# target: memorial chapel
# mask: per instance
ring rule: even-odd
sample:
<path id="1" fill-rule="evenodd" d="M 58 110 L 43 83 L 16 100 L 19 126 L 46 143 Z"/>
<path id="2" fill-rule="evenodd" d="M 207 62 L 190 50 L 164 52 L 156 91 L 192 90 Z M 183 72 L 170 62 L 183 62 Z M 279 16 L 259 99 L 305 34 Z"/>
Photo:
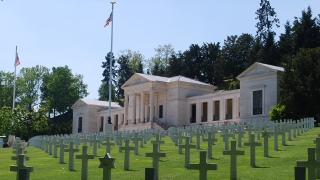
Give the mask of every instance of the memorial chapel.
<path id="1" fill-rule="evenodd" d="M 212 124 L 218 125 L 222 123 L 235 122 L 269 121 L 271 107 L 277 104 L 279 100 L 279 83 L 281 79 L 281 75 L 284 70 L 284 68 L 256 62 L 236 77 L 240 82 L 240 89 L 232 90 L 217 90 L 216 86 L 183 76 L 165 77 L 136 73 L 121 87 L 124 91 L 124 107 L 114 102 L 111 103 L 111 121 L 114 126 L 115 131 L 146 129 L 151 129 L 156 130 L 160 128 L 165 131 L 168 127 L 187 126 L 194 126 Z M 83 99 L 78 99 L 72 107 L 73 111 L 73 133 L 85 133 L 105 131 L 105 125 L 108 119 L 109 102 L 103 101 Z"/>

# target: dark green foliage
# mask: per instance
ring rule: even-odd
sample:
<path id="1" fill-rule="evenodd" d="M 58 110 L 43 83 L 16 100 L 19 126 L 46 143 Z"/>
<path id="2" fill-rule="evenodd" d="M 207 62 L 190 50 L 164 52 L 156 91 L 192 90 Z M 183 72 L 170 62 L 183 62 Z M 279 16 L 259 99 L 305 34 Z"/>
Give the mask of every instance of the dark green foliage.
<path id="1" fill-rule="evenodd" d="M 7 107 L 5 106 L 0 109 L 0 135 L 3 136 L 8 136 L 10 134 L 12 122 L 12 111 L 10 107 Z"/>
<path id="2" fill-rule="evenodd" d="M 0 108 L 5 107 L 3 106 L 12 107 L 13 97 L 14 76 L 14 73 L 2 71 L 0 71 Z M 18 95 L 20 93 L 16 91 L 16 95 Z"/>
<path id="3" fill-rule="evenodd" d="M 116 84 L 116 77 L 117 73 L 115 63 L 115 59 L 113 55 L 113 53 L 112 55 L 110 51 L 105 57 L 106 61 L 104 62 L 102 62 L 102 66 L 100 67 L 104 68 L 102 75 L 103 77 L 102 82 L 105 83 L 109 84 L 110 82 L 110 59 L 112 59 L 112 84 Z"/>
<path id="4" fill-rule="evenodd" d="M 109 85 L 106 83 L 102 83 L 99 88 L 98 92 L 99 96 L 99 100 L 104 101 L 109 101 Z M 114 102 L 118 100 L 116 97 L 116 93 L 112 93 L 111 96 L 111 101 Z M 112 92 L 116 92 L 116 86 L 114 85 L 112 85 Z"/>
<path id="5" fill-rule="evenodd" d="M 119 68 L 117 72 L 118 74 L 118 81 L 116 85 L 118 90 L 117 93 L 118 100 L 119 99 L 124 97 L 124 92 L 122 88 L 121 87 L 134 73 L 131 68 L 129 64 L 129 60 L 127 56 L 125 55 L 121 55 L 118 59 L 117 61 L 119 65 Z"/>
<path id="6" fill-rule="evenodd" d="M 320 47 L 317 48 L 307 49 L 302 48 L 293 59 L 288 61 L 288 63 L 285 67 L 285 72 L 283 73 L 282 80 L 280 83 L 280 101 L 286 106 L 285 111 L 286 115 L 291 119 L 298 119 L 308 117 L 317 117 L 320 112 L 320 82 Z"/>
<path id="7" fill-rule="evenodd" d="M 240 81 L 232 81 L 229 86 L 229 90 L 241 89 L 240 88 Z"/>
<path id="8" fill-rule="evenodd" d="M 292 31 L 293 31 L 292 35 L 293 45 L 294 54 L 298 53 L 300 48 L 315 48 L 320 46 L 320 32 L 319 19 L 316 18 L 312 18 L 312 12 L 310 6 L 309 6 L 307 11 L 303 10 L 302 13 L 302 17 L 299 18 L 295 17 L 295 21 L 293 23 Z"/>
<path id="9" fill-rule="evenodd" d="M 45 130 L 45 131 L 48 135 L 61 134 L 71 134 L 72 132 L 73 116 L 73 112 L 72 110 L 68 110 L 66 113 L 56 116 L 48 121 L 48 126 Z"/>
<path id="10" fill-rule="evenodd" d="M 285 105 L 280 102 L 276 105 L 271 107 L 270 115 L 270 119 L 271 121 L 280 120 L 286 119 L 287 115 L 286 117 L 285 106 Z"/>
<path id="11" fill-rule="evenodd" d="M 256 20 L 257 19 L 260 21 L 256 24 L 257 30 L 257 34 L 260 38 L 264 40 L 268 38 L 270 32 L 271 33 L 275 35 L 275 33 L 270 31 L 270 28 L 271 30 L 274 23 L 277 26 L 275 27 L 280 27 L 279 23 L 280 23 L 279 19 L 278 19 L 276 14 L 277 14 L 271 6 L 269 1 L 267 0 L 261 0 L 260 6 L 262 6 L 257 10 L 256 14 L 257 14 Z"/>

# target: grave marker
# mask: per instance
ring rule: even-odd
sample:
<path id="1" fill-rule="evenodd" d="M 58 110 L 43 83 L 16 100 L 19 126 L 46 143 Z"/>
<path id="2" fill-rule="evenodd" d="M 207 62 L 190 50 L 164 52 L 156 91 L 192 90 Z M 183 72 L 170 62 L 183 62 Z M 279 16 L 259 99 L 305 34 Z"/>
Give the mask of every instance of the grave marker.
<path id="1" fill-rule="evenodd" d="M 87 180 L 88 178 L 88 161 L 89 159 L 93 159 L 95 158 L 94 155 L 89 155 L 88 152 L 88 146 L 84 145 L 82 148 L 82 154 L 80 155 L 76 155 L 76 159 L 82 159 L 82 164 L 81 175 L 81 179 L 83 180 Z"/>
<path id="2" fill-rule="evenodd" d="M 106 145 L 106 154 L 108 154 L 109 153 L 110 155 L 110 148 L 111 146 L 115 146 L 115 143 L 111 143 L 111 137 L 109 136 L 106 137 L 106 142 L 104 143 L 102 143 L 102 145 Z"/>
<path id="3" fill-rule="evenodd" d="M 63 149 L 68 147 L 69 146 L 64 144 L 64 140 L 62 137 L 60 140 L 60 143 L 56 146 L 60 148 L 60 158 L 59 162 L 62 163 L 64 163 L 64 153 L 65 149 Z"/>
<path id="4" fill-rule="evenodd" d="M 151 141 L 151 143 L 156 144 L 158 144 L 158 149 L 160 153 L 160 144 L 164 144 L 165 142 L 166 141 L 161 141 L 161 139 L 159 135 L 157 137 L 156 135 L 156 140 L 155 141 Z"/>
<path id="5" fill-rule="evenodd" d="M 155 168 L 155 174 L 156 180 L 160 179 L 159 178 L 159 161 L 160 157 L 166 157 L 166 153 L 160 153 L 158 149 L 159 149 L 158 146 L 157 142 L 156 144 L 155 142 L 153 145 L 153 152 L 151 153 L 146 153 L 146 155 L 144 156 L 148 157 L 152 157 L 153 159 L 153 168 Z"/>
<path id="6" fill-rule="evenodd" d="M 212 145 L 214 141 L 217 141 L 217 139 L 212 137 L 211 133 L 213 132 L 208 132 L 208 138 L 207 139 L 203 139 L 203 141 L 207 141 L 208 143 L 208 158 L 211 159 L 212 159 Z"/>
<path id="7" fill-rule="evenodd" d="M 93 143 L 93 155 L 96 156 L 97 156 L 97 143 L 101 141 L 98 139 L 97 140 L 97 136 L 98 135 L 94 134 L 91 139 L 90 142 L 90 144 Z"/>
<path id="8" fill-rule="evenodd" d="M 69 152 L 69 161 L 68 170 L 73 171 L 74 169 L 74 154 L 75 152 L 79 152 L 79 149 L 78 148 L 74 148 L 74 144 L 73 146 L 74 142 L 72 141 L 68 142 L 70 143 L 70 145 L 69 149 L 65 149 L 65 152 Z"/>
<path id="9" fill-rule="evenodd" d="M 306 161 L 297 161 L 297 165 L 298 167 L 300 166 L 308 168 L 308 180 L 315 180 L 316 178 L 315 174 L 315 170 L 318 168 L 320 168 L 320 161 L 315 160 L 315 152 L 316 148 L 310 147 L 308 147 L 308 160 Z"/>
<path id="10" fill-rule="evenodd" d="M 56 136 L 53 142 L 54 149 L 54 153 L 53 157 L 56 158 L 57 158 L 57 145 L 60 143 L 56 140 L 58 140 Z"/>
<path id="11" fill-rule="evenodd" d="M 196 145 L 197 149 L 200 149 L 200 135 L 201 135 L 203 134 L 199 131 L 201 130 L 197 128 L 196 131 L 197 132 L 193 134 L 196 135 L 197 143 L 197 147 Z"/>
<path id="12" fill-rule="evenodd" d="M 183 135 L 183 131 L 179 131 L 178 138 L 178 143 L 181 144 L 182 144 L 182 139 L 185 139 L 185 136 Z M 182 154 L 182 148 L 179 147 L 178 149 L 178 153 L 181 154 Z"/>
<path id="13" fill-rule="evenodd" d="M 263 133 L 262 131 L 262 136 L 260 136 L 264 138 L 264 157 L 268 157 L 268 138 L 269 138 L 272 136 L 270 135 L 274 133 L 272 132 L 267 132 L 266 128 Z"/>
<path id="14" fill-rule="evenodd" d="M 110 154 L 108 153 L 107 153 L 104 158 L 99 158 L 100 163 L 99 168 L 103 168 L 103 180 L 111 180 L 111 168 L 116 168 L 116 165 L 115 167 L 114 163 L 116 159 L 117 158 L 111 158 Z M 110 139 L 110 136 L 109 137 Z"/>
<path id="15" fill-rule="evenodd" d="M 255 142 L 255 134 L 251 134 L 251 140 L 250 142 L 246 142 L 245 141 L 244 146 L 250 146 L 250 166 L 255 166 L 255 147 L 258 146 L 262 146 L 262 143 L 258 142 Z"/>
<path id="16" fill-rule="evenodd" d="M 135 149 L 134 147 L 130 147 L 130 141 L 131 140 L 127 139 L 125 141 L 125 147 L 122 147 L 118 148 L 125 151 L 124 169 L 125 170 L 129 171 L 127 170 L 129 170 L 130 156 L 130 150 L 134 150 Z"/>
<path id="17" fill-rule="evenodd" d="M 135 155 L 138 155 L 138 146 L 139 148 L 138 144 L 139 145 L 138 141 L 143 141 L 143 139 L 138 137 L 139 135 L 139 133 L 137 132 L 135 133 L 134 134 L 134 138 L 132 138 L 133 142 L 135 145 Z M 160 137 L 160 134 L 159 135 Z"/>
<path id="18" fill-rule="evenodd" d="M 207 161 L 207 152 L 205 151 L 200 151 L 200 163 L 192 163 L 190 164 L 190 168 L 188 169 L 192 169 L 199 170 L 199 179 L 202 180 L 207 180 L 207 171 L 210 170 L 216 170 L 218 169 L 218 165 L 216 164 L 208 164 Z"/>
<path id="19" fill-rule="evenodd" d="M 223 155 L 229 155 L 231 156 L 230 171 L 230 179 L 233 180 L 237 180 L 237 161 L 236 159 L 237 155 L 245 155 L 245 151 L 243 151 L 237 150 L 236 142 L 237 141 L 233 140 L 231 142 L 231 150 L 225 150 L 223 151 Z"/>
<path id="20" fill-rule="evenodd" d="M 33 166 L 26 166 L 26 155 L 22 154 L 21 154 L 19 155 L 18 156 L 18 165 L 11 165 L 10 167 L 10 171 L 17 171 L 17 174 L 16 179 L 19 180 L 19 176 L 20 178 L 19 173 L 20 169 L 29 169 L 31 173 L 32 172 L 33 172 L 34 169 Z"/>
<path id="21" fill-rule="evenodd" d="M 229 150 L 229 137 L 232 137 L 233 135 L 228 133 L 228 129 L 223 129 L 221 130 L 225 133 L 221 134 L 221 137 L 224 137 L 225 141 L 225 150 Z"/>
<path id="22" fill-rule="evenodd" d="M 189 168 L 190 164 L 190 149 L 192 148 L 196 148 L 196 145 L 191 145 L 190 142 L 190 137 L 185 137 L 185 144 L 179 144 L 179 148 L 185 148 L 185 168 Z M 212 146 L 211 143 L 210 145 Z"/>

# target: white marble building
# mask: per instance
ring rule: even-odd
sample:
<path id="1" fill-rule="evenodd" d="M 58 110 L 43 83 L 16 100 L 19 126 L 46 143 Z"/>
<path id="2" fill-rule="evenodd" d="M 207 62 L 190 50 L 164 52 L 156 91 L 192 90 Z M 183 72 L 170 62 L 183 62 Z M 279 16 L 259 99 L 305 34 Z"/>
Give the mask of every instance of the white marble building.
<path id="1" fill-rule="evenodd" d="M 271 107 L 277 104 L 279 100 L 279 82 L 281 78 L 281 74 L 284 70 L 283 68 L 260 63 L 255 63 L 247 69 L 236 78 L 240 80 L 240 89 L 227 91 L 218 91 L 215 86 L 182 76 L 176 76 L 171 78 L 135 73 L 123 86 L 125 97 L 125 104 L 123 108 L 116 103 L 112 102 L 111 106 L 111 121 L 115 126 L 115 130 L 130 130 L 151 128 L 155 130 L 162 127 L 164 129 L 169 126 L 192 126 L 202 124 L 206 124 L 232 122 L 268 121 Z M 73 133 L 86 133 L 103 131 L 108 118 L 108 102 L 93 100 L 80 99 L 72 106 L 73 112 Z"/>

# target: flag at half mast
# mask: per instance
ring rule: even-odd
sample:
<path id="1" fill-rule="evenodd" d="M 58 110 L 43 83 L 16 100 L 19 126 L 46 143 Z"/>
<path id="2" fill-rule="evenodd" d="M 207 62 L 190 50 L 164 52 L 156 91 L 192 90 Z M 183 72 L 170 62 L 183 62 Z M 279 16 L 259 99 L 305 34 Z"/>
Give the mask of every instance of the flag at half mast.
<path id="1" fill-rule="evenodd" d="M 112 13 L 111 13 L 109 18 L 107 19 L 106 24 L 104 27 L 108 26 L 109 24 L 112 20 Z"/>
<path id="2" fill-rule="evenodd" d="M 15 63 L 15 67 L 19 65 L 20 65 L 20 63 L 17 51 L 16 49 L 16 56 Z"/>

